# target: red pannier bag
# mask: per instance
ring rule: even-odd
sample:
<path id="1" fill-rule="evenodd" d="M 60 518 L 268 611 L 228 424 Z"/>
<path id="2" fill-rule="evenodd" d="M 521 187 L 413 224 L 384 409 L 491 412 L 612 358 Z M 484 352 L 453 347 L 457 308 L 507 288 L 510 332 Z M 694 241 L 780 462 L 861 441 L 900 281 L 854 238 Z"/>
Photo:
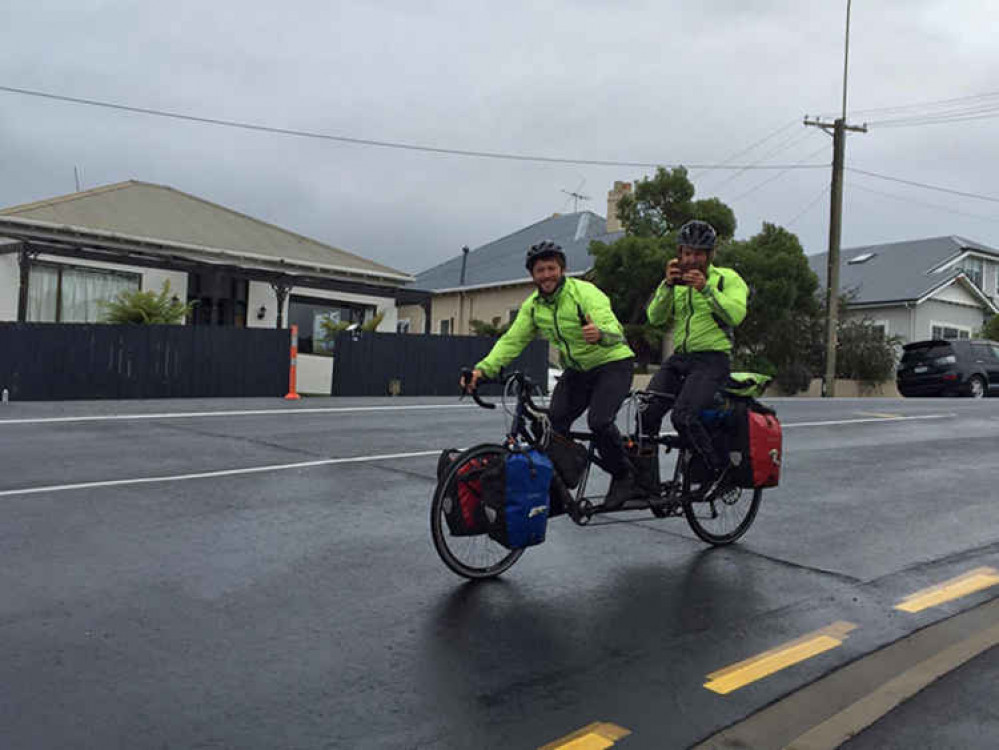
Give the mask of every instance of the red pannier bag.
<path id="1" fill-rule="evenodd" d="M 491 467 L 488 459 L 473 459 L 462 465 L 458 471 L 458 478 L 449 494 L 444 500 L 444 514 L 449 530 L 453 536 L 472 536 L 486 533 L 488 525 L 483 506 L 482 474 Z M 443 482 L 452 465 L 461 456 L 461 451 L 449 449 L 442 452 L 438 462 L 438 483 Z"/>
<path id="2" fill-rule="evenodd" d="M 734 480 L 737 486 L 752 489 L 778 486 L 783 455 L 782 446 L 782 429 L 775 411 L 753 400 L 737 403 L 733 411 L 733 443 L 731 447 Z"/>

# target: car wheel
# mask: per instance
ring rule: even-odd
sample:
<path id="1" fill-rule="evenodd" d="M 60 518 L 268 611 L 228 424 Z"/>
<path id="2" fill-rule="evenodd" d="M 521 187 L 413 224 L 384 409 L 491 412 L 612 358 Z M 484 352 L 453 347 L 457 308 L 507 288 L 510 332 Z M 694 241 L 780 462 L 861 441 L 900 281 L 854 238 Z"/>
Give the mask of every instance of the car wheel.
<path id="1" fill-rule="evenodd" d="M 986 389 L 984 378 L 978 375 L 974 375 L 969 380 L 969 394 L 971 398 L 984 398 Z"/>

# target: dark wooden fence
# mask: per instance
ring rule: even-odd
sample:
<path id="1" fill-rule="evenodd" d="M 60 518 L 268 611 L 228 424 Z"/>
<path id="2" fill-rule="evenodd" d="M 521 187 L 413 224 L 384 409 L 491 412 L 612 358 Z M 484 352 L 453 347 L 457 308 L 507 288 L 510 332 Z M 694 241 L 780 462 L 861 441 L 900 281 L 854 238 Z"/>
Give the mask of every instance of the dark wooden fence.
<path id="1" fill-rule="evenodd" d="M 460 369 L 474 365 L 489 351 L 497 339 L 486 337 L 343 332 L 337 335 L 334 344 L 333 396 L 372 396 L 389 394 L 391 381 L 397 381 L 402 395 L 456 395 Z M 543 388 L 547 387 L 548 343 L 537 339 L 506 369 L 523 371 Z M 484 393 L 498 392 L 496 387 L 486 387 Z"/>
<path id="2" fill-rule="evenodd" d="M 117 399 L 144 398 L 279 396 L 287 392 L 290 344 L 289 330 L 186 326 L 146 326 L 32 323 L 0 323 L 0 390 L 7 387 L 11 400 Z"/>

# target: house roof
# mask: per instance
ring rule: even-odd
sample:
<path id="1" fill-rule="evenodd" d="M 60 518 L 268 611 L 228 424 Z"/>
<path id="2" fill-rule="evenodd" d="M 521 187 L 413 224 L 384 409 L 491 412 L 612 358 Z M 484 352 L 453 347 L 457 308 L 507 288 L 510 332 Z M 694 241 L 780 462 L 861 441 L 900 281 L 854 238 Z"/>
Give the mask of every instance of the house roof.
<path id="1" fill-rule="evenodd" d="M 849 248 L 841 250 L 840 290 L 854 293 L 853 304 L 878 304 L 919 300 L 959 275 L 960 271 L 952 266 L 939 268 L 968 250 L 995 257 L 999 261 L 999 250 L 955 235 Z M 821 289 L 826 285 L 828 252 L 808 256 L 809 265 L 819 278 Z"/>
<path id="2" fill-rule="evenodd" d="M 525 282 L 529 280 L 524 264 L 526 251 L 532 245 L 543 240 L 551 240 L 560 245 L 566 253 L 568 272 L 573 273 L 583 272 L 592 267 L 592 259 L 588 251 L 590 243 L 595 240 L 612 242 L 623 236 L 624 232 L 606 233 L 606 219 L 590 211 L 551 216 L 511 234 L 478 247 L 468 253 L 464 284 L 461 284 L 462 254 L 417 274 L 413 287 L 426 290 L 439 291 Z"/>
<path id="3" fill-rule="evenodd" d="M 132 180 L 85 191 L 0 210 L 0 216 L 31 220 L 207 248 L 245 252 L 279 261 L 337 267 L 398 283 L 410 280 L 410 275 L 343 250 L 328 245 L 170 187 Z"/>

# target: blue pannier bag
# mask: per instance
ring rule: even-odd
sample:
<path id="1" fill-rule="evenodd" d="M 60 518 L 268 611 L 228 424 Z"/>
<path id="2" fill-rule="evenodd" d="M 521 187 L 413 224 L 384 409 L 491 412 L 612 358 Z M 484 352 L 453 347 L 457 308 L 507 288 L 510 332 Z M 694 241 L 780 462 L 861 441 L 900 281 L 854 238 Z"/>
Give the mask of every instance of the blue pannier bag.
<path id="1" fill-rule="evenodd" d="M 548 518 L 550 510 L 549 489 L 553 474 L 553 466 L 549 458 L 535 449 L 521 452 L 512 452 L 507 455 L 504 470 L 489 476 L 483 476 L 483 499 L 485 514 L 488 521 L 488 533 L 491 538 L 509 549 L 518 549 L 542 543 L 545 539 Z"/>

